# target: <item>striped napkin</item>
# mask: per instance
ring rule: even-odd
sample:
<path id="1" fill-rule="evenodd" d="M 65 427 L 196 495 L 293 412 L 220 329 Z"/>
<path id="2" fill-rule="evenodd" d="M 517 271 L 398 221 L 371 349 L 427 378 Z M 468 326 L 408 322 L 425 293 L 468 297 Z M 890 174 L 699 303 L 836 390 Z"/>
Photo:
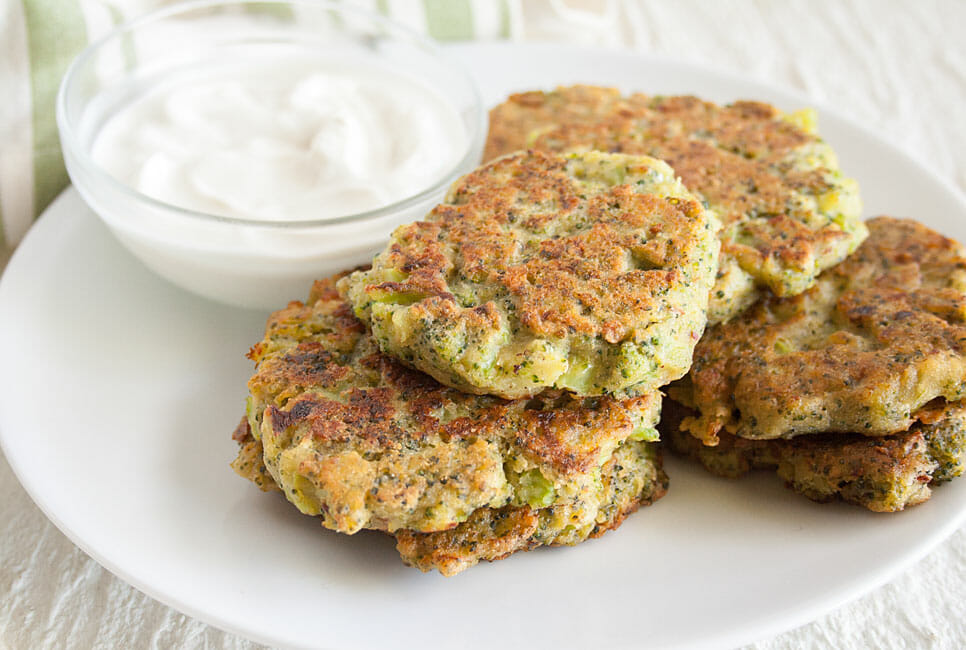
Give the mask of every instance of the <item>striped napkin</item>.
<path id="1" fill-rule="evenodd" d="M 73 58 L 89 43 L 124 21 L 173 2 L 162 0 L 0 0 L 0 260 L 18 243 L 35 219 L 69 182 L 63 163 L 56 126 L 54 104 L 60 80 Z M 520 11 L 518 0 L 341 0 L 378 11 L 416 30 L 441 40 L 510 38 Z"/>

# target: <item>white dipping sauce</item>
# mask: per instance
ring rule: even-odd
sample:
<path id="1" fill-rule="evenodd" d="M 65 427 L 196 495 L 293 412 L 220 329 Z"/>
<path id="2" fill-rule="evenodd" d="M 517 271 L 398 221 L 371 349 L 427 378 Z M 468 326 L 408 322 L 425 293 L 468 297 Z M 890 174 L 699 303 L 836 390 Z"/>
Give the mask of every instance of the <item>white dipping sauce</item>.
<path id="1" fill-rule="evenodd" d="M 375 67 L 348 67 L 314 58 L 289 56 L 262 61 L 218 62 L 166 77 L 115 110 L 94 136 L 92 159 L 118 180 L 160 201 L 201 212 L 263 221 L 331 219 L 379 208 L 424 191 L 454 167 L 466 152 L 468 134 L 456 109 L 440 94 L 416 81 Z"/>

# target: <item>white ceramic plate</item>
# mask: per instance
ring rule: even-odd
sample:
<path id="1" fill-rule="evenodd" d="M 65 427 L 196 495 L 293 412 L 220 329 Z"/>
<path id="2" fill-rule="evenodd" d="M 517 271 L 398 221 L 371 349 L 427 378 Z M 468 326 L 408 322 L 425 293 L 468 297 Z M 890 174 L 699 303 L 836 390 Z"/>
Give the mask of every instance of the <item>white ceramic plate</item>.
<path id="1" fill-rule="evenodd" d="M 275 645 L 363 648 L 434 646 L 451 648 L 722 647 L 748 642 L 802 624 L 884 582 L 939 543 L 966 520 L 966 479 L 942 486 L 928 503 L 896 515 L 877 515 L 846 505 L 816 505 L 788 491 L 769 473 L 734 482 L 717 479 L 673 458 L 666 463 L 672 482 L 667 498 L 629 518 L 620 530 L 574 548 L 544 549 L 477 567 L 451 580 L 402 567 L 389 537 L 365 532 L 352 538 L 328 532 L 277 497 L 263 494 L 229 470 L 236 446 L 229 437 L 244 408 L 245 383 L 252 368 L 243 353 L 260 338 L 265 314 L 223 307 L 189 295 L 154 276 L 119 246 L 72 190 L 50 208 L 18 250 L 0 283 L 0 336 L 5 348 L 0 374 L 0 438 L 10 464 L 37 504 L 73 541 L 110 570 L 153 597 L 213 625 Z M 510 91 L 579 81 L 609 84 L 656 93 L 693 93 L 720 101 L 757 97 L 791 109 L 808 101 L 761 85 L 681 64 L 621 54 L 532 46 L 467 46 L 453 50 L 477 72 L 486 99 L 493 104 Z M 914 217 L 966 241 L 966 207 L 955 193 L 904 155 L 827 110 L 820 110 L 822 132 L 839 152 L 844 170 L 860 179 L 869 215 L 884 213 Z"/>

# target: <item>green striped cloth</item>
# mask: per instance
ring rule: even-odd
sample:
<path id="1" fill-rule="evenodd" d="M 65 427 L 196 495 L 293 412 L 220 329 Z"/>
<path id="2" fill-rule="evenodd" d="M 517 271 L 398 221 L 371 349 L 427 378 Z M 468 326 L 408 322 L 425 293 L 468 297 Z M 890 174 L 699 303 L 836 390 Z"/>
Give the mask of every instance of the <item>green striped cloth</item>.
<path id="1" fill-rule="evenodd" d="M 54 102 L 60 80 L 75 55 L 91 40 L 99 37 L 121 22 L 173 2 L 162 0 L 0 0 L 0 260 L 23 237 L 33 221 L 69 182 L 62 160 L 55 120 Z M 513 28 L 514 0 L 341 0 L 346 3 L 376 10 L 416 30 L 440 40 L 495 39 L 509 37 Z"/>

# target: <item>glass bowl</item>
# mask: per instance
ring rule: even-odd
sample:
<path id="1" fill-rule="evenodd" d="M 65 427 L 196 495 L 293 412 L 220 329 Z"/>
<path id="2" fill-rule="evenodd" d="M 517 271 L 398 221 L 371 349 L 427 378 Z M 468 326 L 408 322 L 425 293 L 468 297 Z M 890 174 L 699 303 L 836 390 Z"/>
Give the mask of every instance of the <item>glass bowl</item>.
<path id="1" fill-rule="evenodd" d="M 203 0 L 174 5 L 123 25 L 82 52 L 66 72 L 57 99 L 57 121 L 67 170 L 76 189 L 125 247 L 161 276 L 196 294 L 237 306 L 262 309 L 283 307 L 289 300 L 305 298 L 313 280 L 368 262 L 384 244 L 395 226 L 422 218 L 442 197 L 454 179 L 478 165 L 486 129 L 486 116 L 474 79 L 434 42 L 374 13 L 322 0 Z M 213 61 L 239 61 L 264 53 L 292 50 L 317 56 L 333 65 L 368 66 L 424 85 L 449 102 L 465 128 L 466 140 L 458 145 L 455 165 L 402 200 L 369 211 L 316 220 L 271 221 L 223 216 L 187 209 L 147 195 L 116 179 L 91 158 L 92 145 L 101 127 L 120 108 L 165 79 Z"/>

